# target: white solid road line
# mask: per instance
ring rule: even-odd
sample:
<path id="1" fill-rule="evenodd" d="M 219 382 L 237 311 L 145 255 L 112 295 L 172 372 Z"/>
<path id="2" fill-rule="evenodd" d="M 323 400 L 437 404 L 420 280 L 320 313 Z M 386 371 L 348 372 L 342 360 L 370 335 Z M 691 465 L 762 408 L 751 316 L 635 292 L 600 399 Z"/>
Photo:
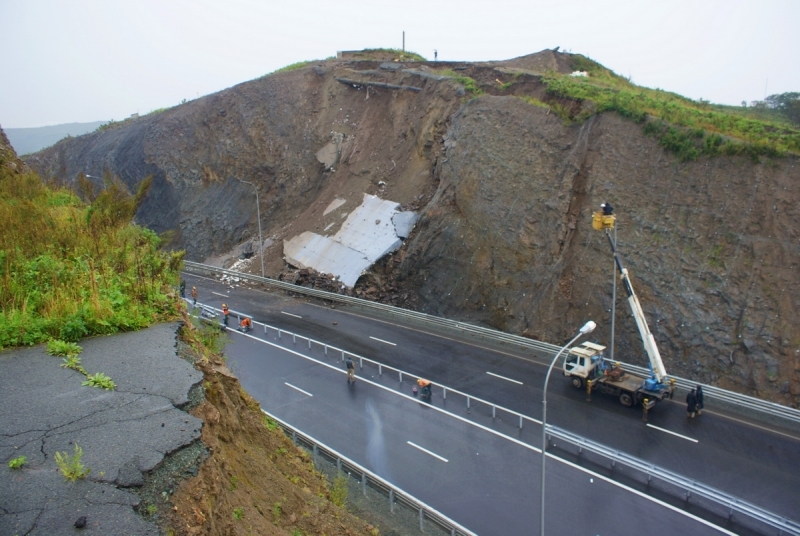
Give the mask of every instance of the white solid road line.
<path id="1" fill-rule="evenodd" d="M 280 312 L 283 314 L 297 318 L 301 318 L 302 320 L 302 316 L 301 316 L 294 314 L 282 311 Z"/>
<path id="2" fill-rule="evenodd" d="M 285 382 L 285 386 L 286 385 L 304 394 L 310 396 L 308 397 L 313 397 L 313 394 L 310 393 L 293 385 L 288 383 L 289 382 Z"/>
<path id="3" fill-rule="evenodd" d="M 496 377 L 516 384 L 523 385 L 523 382 L 518 381 L 490 372 L 487 371 L 487 374 Z"/>
<path id="4" fill-rule="evenodd" d="M 410 441 L 407 441 L 408 444 L 426 453 L 447 463 L 448 461 L 447 459 L 432 452 Z"/>
<path id="5" fill-rule="evenodd" d="M 229 296 L 225 294 L 218 293 L 214 291 L 211 291 L 211 293 L 225 298 L 229 298 Z"/>
<path id="6" fill-rule="evenodd" d="M 546 456 L 556 462 L 561 463 L 619 488 L 627 491 L 705 525 L 729 536 L 736 536 L 736 534 L 695 515 L 663 501 L 646 494 L 594 471 L 587 469 L 567 460 L 554 455 L 548 452 Z M 449 416 L 464 423 L 487 432 L 535 452 L 541 453 L 541 449 L 495 430 L 438 407 L 430 405 L 423 401 L 362 377 L 361 381 L 383 390 Z M 321 366 L 347 374 L 344 370 L 301 353 L 278 345 L 266 340 L 251 335 L 233 331 L 235 333 L 263 343 L 283 351 L 316 363 Z"/>
<path id="7" fill-rule="evenodd" d="M 692 442 L 697 443 L 699 442 L 699 440 L 682 435 L 677 433 L 648 423 L 647 426 L 669 434 L 673 435 Z"/>
<path id="8" fill-rule="evenodd" d="M 397 344 L 371 336 L 370 337 L 371 339 L 393 346 L 397 346 Z"/>

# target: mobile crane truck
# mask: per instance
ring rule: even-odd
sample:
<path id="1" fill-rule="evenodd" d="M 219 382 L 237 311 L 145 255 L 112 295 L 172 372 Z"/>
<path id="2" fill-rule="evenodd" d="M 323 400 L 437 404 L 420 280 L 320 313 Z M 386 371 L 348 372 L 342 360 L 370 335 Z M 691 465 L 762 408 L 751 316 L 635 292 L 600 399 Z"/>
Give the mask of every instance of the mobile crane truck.
<path id="1" fill-rule="evenodd" d="M 675 390 L 675 379 L 668 379 L 656 342 L 649 328 L 639 301 L 633 289 L 627 269 L 623 265 L 609 230 L 614 228 L 616 218 L 610 205 L 604 203 L 602 211 L 594 212 L 592 225 L 595 230 L 604 230 L 612 250 L 619 275 L 621 279 L 649 361 L 650 377 L 645 377 L 622 370 L 620 364 L 606 359 L 604 352 L 605 346 L 589 342 L 570 349 L 563 362 L 563 374 L 569 377 L 576 388 L 586 388 L 588 392 L 596 389 L 616 397 L 624 406 L 643 405 L 648 409 L 665 398 L 672 398 Z"/>

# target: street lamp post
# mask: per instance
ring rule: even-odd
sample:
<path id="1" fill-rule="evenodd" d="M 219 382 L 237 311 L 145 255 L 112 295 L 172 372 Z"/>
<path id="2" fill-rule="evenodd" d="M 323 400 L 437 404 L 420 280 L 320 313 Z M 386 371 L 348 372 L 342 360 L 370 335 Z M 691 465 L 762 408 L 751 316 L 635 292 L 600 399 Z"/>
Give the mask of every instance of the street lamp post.
<path id="1" fill-rule="evenodd" d="M 543 410 L 542 417 L 542 439 L 541 452 L 542 456 L 541 473 L 541 495 L 540 536 L 544 536 L 545 532 L 545 474 L 546 452 L 546 412 L 547 406 L 546 397 L 549 378 L 553 368 L 560 355 L 581 336 L 589 333 L 595 329 L 596 325 L 594 321 L 588 321 L 580 330 L 578 334 L 562 347 L 553 359 L 548 369 L 544 385 L 542 406 Z"/>
<path id="2" fill-rule="evenodd" d="M 260 246 L 261 266 L 261 276 L 265 277 L 264 261 L 263 248 L 263 243 L 261 227 L 260 210 L 260 206 L 257 187 L 251 182 L 236 178 L 241 182 L 249 184 L 254 187 L 255 192 L 256 196 L 257 210 L 258 225 Z"/>

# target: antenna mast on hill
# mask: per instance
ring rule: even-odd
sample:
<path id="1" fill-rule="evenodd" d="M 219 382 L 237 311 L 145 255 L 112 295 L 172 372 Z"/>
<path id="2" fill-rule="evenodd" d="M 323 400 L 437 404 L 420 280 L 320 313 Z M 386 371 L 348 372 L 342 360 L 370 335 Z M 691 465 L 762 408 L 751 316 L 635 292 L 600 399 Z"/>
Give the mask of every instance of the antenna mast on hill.
<path id="1" fill-rule="evenodd" d="M 405 33 L 403 30 L 402 35 L 402 51 L 405 52 Z"/>

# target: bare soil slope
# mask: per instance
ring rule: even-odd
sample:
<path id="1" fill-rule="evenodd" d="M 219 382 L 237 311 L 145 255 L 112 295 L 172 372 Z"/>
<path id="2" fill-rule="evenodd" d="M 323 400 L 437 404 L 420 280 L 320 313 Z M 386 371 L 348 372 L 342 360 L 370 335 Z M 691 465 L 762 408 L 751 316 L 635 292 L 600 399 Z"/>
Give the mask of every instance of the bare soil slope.
<path id="1" fill-rule="evenodd" d="M 201 261 L 257 236 L 256 208 L 249 180 L 258 187 L 269 275 L 285 272 L 281 241 L 307 230 L 335 234 L 344 214 L 359 203 L 365 191 L 423 213 L 416 230 L 400 252 L 376 266 L 356 287 L 356 294 L 470 321 L 556 343 L 567 339 L 588 318 L 599 323 L 594 339 L 608 343 L 612 260 L 605 236 L 590 229 L 591 212 L 606 200 L 617 208 L 619 244 L 669 372 L 797 406 L 800 401 L 800 342 L 796 328 L 800 299 L 798 213 L 800 167 L 796 157 L 755 161 L 741 157 L 716 157 L 683 164 L 643 133 L 641 126 L 608 112 L 568 126 L 546 107 L 528 104 L 519 95 L 578 111 L 580 102 L 552 100 L 538 76 L 547 71 L 571 72 L 572 56 L 548 50 L 523 58 L 479 64 L 434 62 L 328 61 L 259 79 L 105 131 L 67 140 L 27 160 L 45 176 L 72 181 L 80 171 L 96 174 L 107 168 L 132 184 L 153 173 L 157 185 L 136 217 L 157 231 L 176 230 L 174 245 L 187 249 L 187 258 Z M 645 365 L 638 334 L 620 290 L 617 323 L 618 359 Z M 323 211 L 338 196 L 348 203 L 325 216 Z M 484 94 L 470 93 L 468 76 Z"/>

